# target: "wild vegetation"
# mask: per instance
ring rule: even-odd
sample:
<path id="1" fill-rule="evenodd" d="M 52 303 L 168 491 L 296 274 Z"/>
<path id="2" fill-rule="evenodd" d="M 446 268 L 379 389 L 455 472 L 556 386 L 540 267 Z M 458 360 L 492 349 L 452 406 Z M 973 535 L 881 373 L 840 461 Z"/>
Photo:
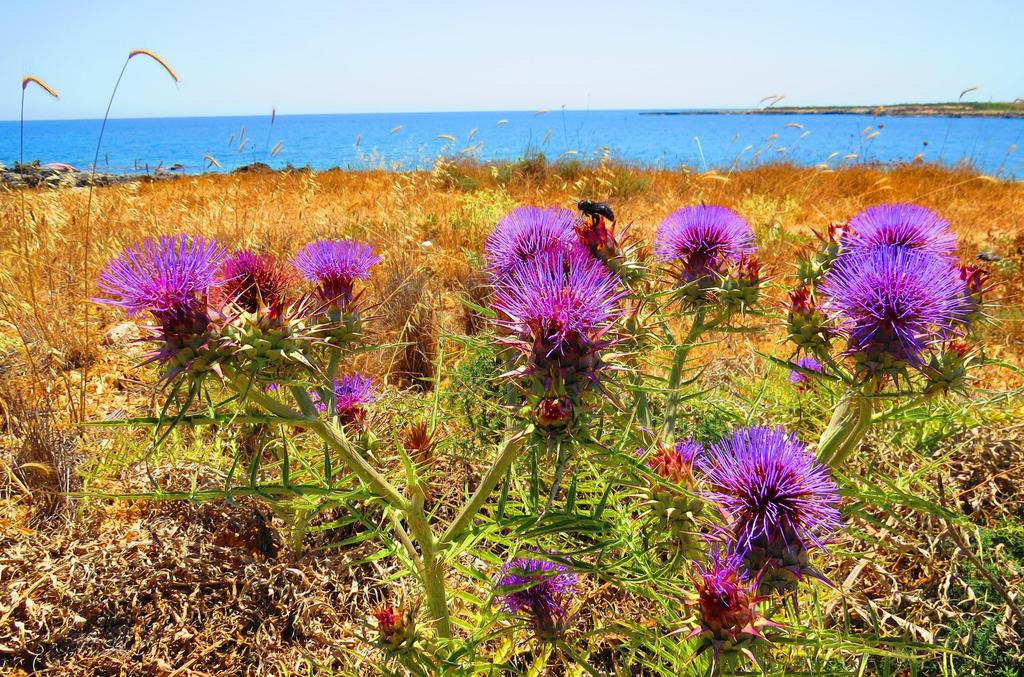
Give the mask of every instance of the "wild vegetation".
<path id="1" fill-rule="evenodd" d="M 0 592 L 0 663 L 17 671 L 188 673 L 700 674 L 763 669 L 774 674 L 1019 674 L 1024 555 L 1020 267 L 1024 248 L 1024 186 L 930 166 L 828 170 L 777 165 L 710 174 L 532 159 L 500 166 L 441 160 L 432 172 L 284 172 L 212 174 L 83 190 L 18 189 L 0 193 L 0 280 L 4 526 Z M 859 313 L 875 291 L 907 269 L 923 284 L 898 289 L 927 311 L 909 333 L 880 341 Z M 912 218 L 928 237 L 892 257 L 874 252 L 869 206 L 919 204 Z M 799 499 L 786 521 L 772 517 L 784 490 L 748 509 L 771 466 Z M 154 270 L 183 275 L 154 306 Z M 874 278 L 841 258 L 860 248 Z M 578 215 L 580 200 L 608 202 L 616 220 L 591 205 Z M 546 241 L 538 256 L 522 257 L 521 242 Z M 722 237 L 713 253 L 700 248 L 710 232 Z"/>

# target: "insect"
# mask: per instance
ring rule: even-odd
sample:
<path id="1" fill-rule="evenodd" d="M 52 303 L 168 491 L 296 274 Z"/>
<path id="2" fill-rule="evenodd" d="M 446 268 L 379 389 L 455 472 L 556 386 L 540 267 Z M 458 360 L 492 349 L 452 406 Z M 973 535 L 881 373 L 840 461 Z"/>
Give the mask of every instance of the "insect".
<path id="1" fill-rule="evenodd" d="M 579 202 L 577 206 L 580 211 L 595 221 L 602 217 L 614 222 L 615 220 L 614 214 L 610 206 L 606 203 L 593 202 L 588 200 L 584 200 Z"/>

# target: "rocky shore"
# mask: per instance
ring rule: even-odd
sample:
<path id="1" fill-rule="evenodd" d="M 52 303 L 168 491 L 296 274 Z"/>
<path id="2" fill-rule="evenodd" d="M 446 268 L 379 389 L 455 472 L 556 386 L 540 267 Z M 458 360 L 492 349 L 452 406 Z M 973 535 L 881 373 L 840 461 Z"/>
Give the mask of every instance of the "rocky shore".
<path id="1" fill-rule="evenodd" d="M 809 106 L 805 107 L 785 106 L 774 106 L 752 109 L 727 109 L 668 111 L 644 111 L 639 115 L 692 115 L 696 114 L 745 115 L 848 115 L 918 117 L 990 117 L 1024 119 L 1024 104 L 1012 103 L 936 103 L 934 104 L 904 104 L 869 106 Z"/>
<path id="2" fill-rule="evenodd" d="M 159 168 L 153 171 L 118 174 L 98 172 L 96 174 L 62 163 L 41 164 L 37 161 L 21 164 L 17 163 L 9 168 L 0 163 L 0 187 L 15 188 L 23 187 L 68 188 L 95 186 L 108 186 L 136 182 L 147 182 L 164 181 L 191 175 L 182 165 L 174 165 L 167 169 Z M 281 170 L 275 170 L 265 163 L 253 162 L 233 169 L 231 173 L 271 173 L 275 171 L 296 171 L 291 165 Z"/>
<path id="3" fill-rule="evenodd" d="M 0 185 L 11 188 L 26 187 L 40 187 L 63 188 L 86 187 L 91 185 L 100 186 L 107 186 L 135 181 L 157 181 L 171 179 L 181 175 L 180 171 L 158 170 L 154 173 L 140 174 L 126 174 L 94 173 L 61 163 L 40 164 L 39 161 L 21 164 L 17 163 L 9 169 L 0 163 Z"/>

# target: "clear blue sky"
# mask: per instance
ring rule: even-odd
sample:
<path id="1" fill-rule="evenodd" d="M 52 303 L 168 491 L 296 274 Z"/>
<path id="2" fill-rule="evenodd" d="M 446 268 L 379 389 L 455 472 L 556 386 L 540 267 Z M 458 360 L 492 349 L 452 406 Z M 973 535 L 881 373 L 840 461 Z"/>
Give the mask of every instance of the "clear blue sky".
<path id="1" fill-rule="evenodd" d="M 956 99 L 963 88 L 979 86 L 966 100 L 1011 100 L 1024 94 L 1024 0 L 904 2 L 860 1 L 757 2 L 656 0 L 574 1 L 542 0 L 429 2 L 292 0 L 228 2 L 222 0 L 128 1 L 27 0 L 4 3 L 0 29 L 0 107 L 0 119 L 17 119 L 22 76 L 33 73 L 61 91 L 61 101 L 52 103 L 35 91 L 27 104 L 28 118 L 100 118 L 122 61 L 132 48 L 150 49 L 164 57 L 183 79 L 176 88 L 154 63 L 136 58 L 130 65 L 112 113 L 116 117 L 264 114 L 274 107 L 281 113 L 375 112 L 625 108 L 748 107 L 767 95 L 784 94 L 783 104 L 869 104 Z"/>

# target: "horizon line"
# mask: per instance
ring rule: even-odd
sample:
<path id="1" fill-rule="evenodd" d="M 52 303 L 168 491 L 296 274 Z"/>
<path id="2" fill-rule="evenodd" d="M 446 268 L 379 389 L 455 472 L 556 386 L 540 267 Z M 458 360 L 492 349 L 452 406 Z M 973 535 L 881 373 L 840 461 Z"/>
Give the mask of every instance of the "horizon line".
<path id="1" fill-rule="evenodd" d="M 995 101 L 973 102 L 939 102 L 870 103 L 860 104 L 820 104 L 752 107 L 736 106 L 661 107 L 617 108 L 569 108 L 561 107 L 546 109 L 486 109 L 452 110 L 350 112 L 278 113 L 275 106 L 272 113 L 244 113 L 205 115 L 149 115 L 118 117 L 110 117 L 107 121 L 168 120 L 214 118 L 301 117 L 348 115 L 358 116 L 381 115 L 421 115 L 473 113 L 531 113 L 537 116 L 565 112 L 698 112 L 766 110 L 773 107 L 778 109 L 801 108 L 811 109 L 820 108 L 861 108 L 918 105 L 924 106 L 933 105 L 984 103 L 1013 103 Z M 103 117 L 81 117 L 77 118 L 25 118 L 24 122 L 81 122 L 102 121 Z M 18 118 L 0 119 L 0 123 L 21 122 Z"/>
<path id="2" fill-rule="evenodd" d="M 753 110 L 753 108 L 724 106 L 726 107 L 674 107 L 606 108 L 559 108 L 541 109 L 476 109 L 454 110 L 388 111 L 330 112 L 276 113 L 276 117 L 302 117 L 348 115 L 358 116 L 367 115 L 434 115 L 472 113 L 484 114 L 489 113 L 529 113 L 537 116 L 565 112 L 611 112 L 686 111 L 709 112 L 723 110 Z M 109 117 L 108 121 L 214 118 L 238 118 L 271 117 L 272 113 L 236 113 L 232 114 L 201 115 L 149 115 L 118 117 Z M 103 117 L 89 117 L 85 118 L 26 118 L 24 122 L 75 122 L 102 121 Z M 20 122 L 18 118 L 0 119 L 0 123 L 9 122 Z"/>

